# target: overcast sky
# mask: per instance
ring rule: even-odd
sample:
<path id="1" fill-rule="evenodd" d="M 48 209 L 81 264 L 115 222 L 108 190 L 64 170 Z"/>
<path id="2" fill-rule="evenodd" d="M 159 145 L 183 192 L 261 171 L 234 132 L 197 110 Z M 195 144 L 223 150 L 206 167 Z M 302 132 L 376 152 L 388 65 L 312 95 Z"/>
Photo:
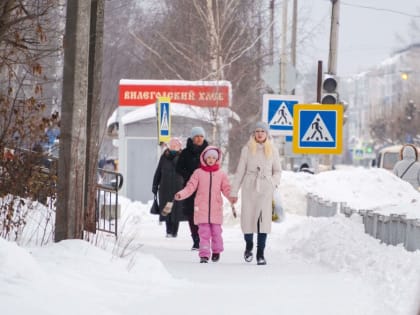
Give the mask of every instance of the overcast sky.
<path id="1" fill-rule="evenodd" d="M 397 39 L 397 34 L 407 37 L 410 22 L 415 15 L 420 26 L 420 0 L 347 0 L 341 1 L 340 14 L 339 47 L 337 73 L 341 76 L 357 73 L 379 63 L 390 56 L 394 50 L 407 46 Z M 308 20 L 304 22 L 308 28 L 317 24 L 319 30 L 310 44 L 299 47 L 305 50 L 308 60 L 304 62 L 303 68 L 316 67 L 317 60 L 322 60 L 324 64 L 324 71 L 326 71 L 328 62 L 328 50 L 331 10 L 331 0 L 298 0 L 300 10 L 299 16 Z M 291 16 L 292 5 L 289 5 L 289 16 Z"/>

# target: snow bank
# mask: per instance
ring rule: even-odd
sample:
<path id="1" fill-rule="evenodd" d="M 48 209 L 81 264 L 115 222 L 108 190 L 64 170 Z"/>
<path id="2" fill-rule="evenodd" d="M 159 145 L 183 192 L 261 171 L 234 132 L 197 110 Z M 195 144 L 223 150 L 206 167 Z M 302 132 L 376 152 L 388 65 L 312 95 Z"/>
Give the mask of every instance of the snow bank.
<path id="1" fill-rule="evenodd" d="M 291 254 L 300 256 L 310 263 L 322 264 L 339 272 L 349 273 L 377 284 L 379 289 L 377 295 L 389 297 L 383 301 L 389 309 L 394 310 L 394 314 L 409 314 L 417 300 L 417 296 L 420 279 L 420 252 L 408 252 L 401 246 L 389 246 L 382 244 L 377 240 L 365 234 L 359 217 L 354 217 L 350 220 L 340 215 L 332 218 L 306 218 L 298 224 L 292 225 L 280 240 Z"/>
<path id="2" fill-rule="evenodd" d="M 165 296 L 175 287 L 179 286 L 180 281 L 174 280 L 164 267 L 161 261 L 150 255 L 138 253 L 135 263 L 126 259 L 121 259 L 82 240 L 74 240 L 64 241 L 44 247 L 33 248 L 31 253 L 27 250 L 7 241 L 0 239 L 0 295 L 2 303 L 2 314 L 55 314 L 58 309 L 60 314 L 66 315 L 81 314 L 103 314 L 107 315 L 128 314 L 123 308 L 127 301 L 132 305 L 151 296 Z"/>
<path id="3" fill-rule="evenodd" d="M 42 269 L 37 263 L 30 253 L 26 249 L 19 247 L 16 243 L 7 241 L 0 237 L 0 276 L 1 282 L 4 281 L 10 283 L 35 280 L 44 278 L 45 274 Z"/>
<path id="4" fill-rule="evenodd" d="M 306 207 L 306 201 L 297 199 L 304 199 L 305 193 L 311 193 L 317 195 L 326 200 L 337 202 L 343 202 L 352 208 L 357 209 L 370 209 L 375 210 L 388 209 L 393 213 L 405 213 L 420 218 L 420 192 L 416 191 L 411 185 L 395 176 L 390 172 L 383 169 L 375 168 L 370 169 L 358 168 L 348 168 L 346 169 L 322 172 L 315 175 L 285 171 L 282 174 L 282 181 L 281 186 L 287 211 L 294 213 L 304 214 Z"/>

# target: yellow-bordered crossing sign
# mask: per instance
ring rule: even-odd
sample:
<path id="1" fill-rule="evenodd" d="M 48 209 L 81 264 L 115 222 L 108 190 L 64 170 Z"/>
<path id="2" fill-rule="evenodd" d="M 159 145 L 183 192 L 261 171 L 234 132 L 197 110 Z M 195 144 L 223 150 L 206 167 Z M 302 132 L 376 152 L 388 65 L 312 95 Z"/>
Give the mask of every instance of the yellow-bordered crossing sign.
<path id="1" fill-rule="evenodd" d="M 306 104 L 296 104 L 294 107 L 293 149 L 293 153 L 310 154 L 342 154 L 342 147 L 343 107 L 341 104 L 324 105 Z"/>

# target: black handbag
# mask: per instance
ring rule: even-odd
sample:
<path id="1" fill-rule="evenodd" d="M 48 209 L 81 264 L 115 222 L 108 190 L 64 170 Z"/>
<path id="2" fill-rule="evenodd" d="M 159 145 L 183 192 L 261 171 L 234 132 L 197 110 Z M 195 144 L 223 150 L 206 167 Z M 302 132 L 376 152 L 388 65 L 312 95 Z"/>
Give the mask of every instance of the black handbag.
<path id="1" fill-rule="evenodd" d="M 158 201 L 157 200 L 157 196 L 155 193 L 154 198 L 154 200 L 152 205 L 150 209 L 150 213 L 154 215 L 158 215 L 160 214 Z"/>

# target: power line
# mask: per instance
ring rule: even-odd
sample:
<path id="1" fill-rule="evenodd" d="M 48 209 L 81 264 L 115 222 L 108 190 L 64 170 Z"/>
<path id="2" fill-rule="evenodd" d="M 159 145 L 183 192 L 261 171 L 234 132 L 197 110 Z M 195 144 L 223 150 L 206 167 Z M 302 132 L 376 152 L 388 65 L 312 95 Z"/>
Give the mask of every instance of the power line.
<path id="1" fill-rule="evenodd" d="M 400 11 L 391 9 L 381 8 L 370 6 L 355 4 L 348 3 L 344 2 L 341 2 L 341 4 L 346 6 L 355 7 L 373 10 L 376 11 L 383 11 L 391 13 L 397 14 L 414 18 L 420 18 L 420 15 L 415 15 Z"/>

